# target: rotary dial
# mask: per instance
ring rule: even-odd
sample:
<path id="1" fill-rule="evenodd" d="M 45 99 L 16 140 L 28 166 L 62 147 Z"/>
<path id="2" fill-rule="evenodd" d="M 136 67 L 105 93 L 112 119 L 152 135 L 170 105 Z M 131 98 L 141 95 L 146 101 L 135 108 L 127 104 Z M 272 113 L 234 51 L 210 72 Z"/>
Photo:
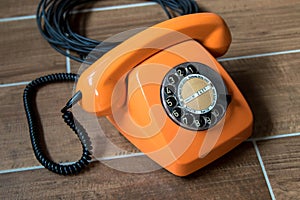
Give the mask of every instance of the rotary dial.
<path id="1" fill-rule="evenodd" d="M 228 96 L 226 87 L 222 79 L 219 74 L 209 67 L 200 63 L 183 63 L 169 71 L 164 78 L 161 90 L 161 97 L 163 105 L 169 117 L 176 123 L 185 128 L 192 130 L 204 130 L 212 127 L 220 121 L 225 114 L 228 102 L 227 99 Z"/>

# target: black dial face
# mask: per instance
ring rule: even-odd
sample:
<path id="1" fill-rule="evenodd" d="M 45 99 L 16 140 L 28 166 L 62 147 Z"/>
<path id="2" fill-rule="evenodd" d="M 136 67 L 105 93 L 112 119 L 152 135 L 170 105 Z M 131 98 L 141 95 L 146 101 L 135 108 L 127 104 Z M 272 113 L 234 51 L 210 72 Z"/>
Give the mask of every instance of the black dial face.
<path id="1" fill-rule="evenodd" d="M 161 98 L 163 106 L 170 118 L 179 125 L 190 130 L 205 130 L 214 126 L 222 119 L 226 111 L 228 103 L 228 96 L 226 87 L 220 75 L 212 69 L 204 64 L 193 62 L 194 63 L 189 62 L 187 63 L 183 63 L 175 67 L 168 72 L 164 78 L 161 89 Z"/>

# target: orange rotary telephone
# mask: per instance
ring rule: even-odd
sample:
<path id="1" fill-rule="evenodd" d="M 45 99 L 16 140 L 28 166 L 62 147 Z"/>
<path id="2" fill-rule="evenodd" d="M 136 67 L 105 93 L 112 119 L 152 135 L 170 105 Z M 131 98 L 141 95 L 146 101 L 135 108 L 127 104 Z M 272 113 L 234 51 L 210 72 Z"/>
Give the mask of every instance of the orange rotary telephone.
<path id="1" fill-rule="evenodd" d="M 180 176 L 188 175 L 213 161 L 228 152 L 251 135 L 253 119 L 251 111 L 240 91 L 226 72 L 215 58 L 226 53 L 231 43 L 231 36 L 228 28 L 224 21 L 218 15 L 210 13 L 202 13 L 177 17 L 158 24 L 143 31 L 133 36 L 105 54 L 82 73 L 77 83 L 76 91 L 81 91 L 82 97 L 80 104 L 84 110 L 94 113 L 98 116 L 104 116 L 134 145 L 157 163 L 174 174 Z"/>

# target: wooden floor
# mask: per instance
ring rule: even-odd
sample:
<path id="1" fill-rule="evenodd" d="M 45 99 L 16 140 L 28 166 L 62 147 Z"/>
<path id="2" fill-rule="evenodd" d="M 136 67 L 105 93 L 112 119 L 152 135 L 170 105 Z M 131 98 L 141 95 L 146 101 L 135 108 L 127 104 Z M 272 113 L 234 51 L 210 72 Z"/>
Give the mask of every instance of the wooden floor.
<path id="1" fill-rule="evenodd" d="M 224 156 L 202 169 L 185 178 L 179 178 L 162 169 L 152 172 L 139 174 L 122 172 L 111 168 L 100 162 L 93 162 L 91 168 L 78 176 L 67 177 L 56 175 L 41 167 L 34 157 L 30 142 L 22 100 L 23 89 L 29 81 L 43 75 L 58 72 L 76 72 L 81 64 L 69 60 L 52 49 L 42 38 L 37 29 L 34 16 L 38 1 L 0 0 L 0 56 L 1 62 L 0 85 L 0 199 L 162 199 L 300 199 L 300 0 L 263 0 L 198 1 L 202 10 L 215 12 L 224 18 L 232 31 L 233 42 L 228 53 L 220 61 L 232 77 L 248 101 L 253 111 L 255 119 L 254 131 L 252 137 Z M 84 20 L 78 22 L 81 31 L 90 37 L 101 40 L 120 32 L 134 28 L 150 26 L 167 18 L 159 6 L 140 0 L 103 0 L 91 5 L 95 8 L 110 8 L 105 10 L 92 11 L 82 15 Z M 72 85 L 68 84 L 54 85 L 43 88 L 38 95 L 38 106 L 41 116 L 48 147 L 52 157 L 57 161 L 66 162 L 75 161 L 81 153 L 81 147 L 75 136 L 65 125 L 60 117 L 60 110 L 72 93 Z M 120 137 L 113 128 L 106 124 L 109 137 L 121 148 L 134 151 L 133 147 Z M 118 155 L 111 154 L 108 159 L 112 159 Z"/>

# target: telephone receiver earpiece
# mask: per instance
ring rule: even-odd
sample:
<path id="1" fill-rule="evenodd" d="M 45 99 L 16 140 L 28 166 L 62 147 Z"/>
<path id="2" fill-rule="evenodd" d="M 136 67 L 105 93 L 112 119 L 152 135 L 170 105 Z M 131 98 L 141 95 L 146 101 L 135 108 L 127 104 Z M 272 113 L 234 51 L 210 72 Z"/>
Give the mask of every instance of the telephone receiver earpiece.
<path id="1" fill-rule="evenodd" d="M 83 109 L 89 112 L 95 113 L 99 116 L 105 116 L 111 114 L 111 102 L 112 92 L 116 84 L 121 77 L 137 65 L 158 52 L 175 44 L 192 39 L 195 40 L 205 47 L 214 57 L 219 57 L 226 53 L 231 43 L 231 34 L 224 20 L 218 15 L 211 13 L 201 13 L 182 16 L 165 21 L 147 29 L 133 36 L 105 54 L 100 58 L 81 74 L 77 84 L 76 89 L 82 91 L 82 100 L 80 103 Z"/>

